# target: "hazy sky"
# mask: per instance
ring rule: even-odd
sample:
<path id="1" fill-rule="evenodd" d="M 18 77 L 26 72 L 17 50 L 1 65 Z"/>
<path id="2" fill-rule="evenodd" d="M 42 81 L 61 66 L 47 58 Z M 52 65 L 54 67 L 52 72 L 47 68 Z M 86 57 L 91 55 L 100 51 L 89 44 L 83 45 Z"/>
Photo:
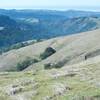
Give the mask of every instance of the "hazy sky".
<path id="1" fill-rule="evenodd" d="M 12 9 L 10 8 L 16 9 L 14 8 L 20 9 L 24 9 L 22 8 L 27 9 L 37 8 L 35 9 L 39 8 L 42 9 L 40 8 L 45 9 L 57 9 L 55 10 L 59 9 L 57 10 L 62 9 L 66 9 L 64 10 L 73 9 L 88 10 L 96 10 L 100 11 L 100 0 L 0 0 L 0 8 L 7 8 Z"/>

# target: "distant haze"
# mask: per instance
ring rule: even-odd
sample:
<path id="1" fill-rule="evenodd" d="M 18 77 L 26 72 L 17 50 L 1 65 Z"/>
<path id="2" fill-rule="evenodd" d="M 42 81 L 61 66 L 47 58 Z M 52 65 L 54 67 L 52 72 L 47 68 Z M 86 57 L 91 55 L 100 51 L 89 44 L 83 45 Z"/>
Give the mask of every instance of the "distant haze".
<path id="1" fill-rule="evenodd" d="M 59 10 L 70 10 L 68 9 L 83 10 L 100 11 L 100 0 L 0 0 L 0 8 L 11 9 L 44 9 Z"/>

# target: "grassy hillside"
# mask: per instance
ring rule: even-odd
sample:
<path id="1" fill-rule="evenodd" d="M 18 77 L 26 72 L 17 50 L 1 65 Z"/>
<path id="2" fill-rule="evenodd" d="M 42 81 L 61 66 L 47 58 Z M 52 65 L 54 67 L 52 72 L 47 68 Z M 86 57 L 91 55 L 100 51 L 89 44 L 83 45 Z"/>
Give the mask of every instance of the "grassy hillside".
<path id="1" fill-rule="evenodd" d="M 64 66 L 64 67 L 60 69 L 44 70 L 38 71 L 20 72 L 4 72 L 0 73 L 0 99 L 3 100 L 99 100 L 100 98 L 100 83 L 99 85 L 100 79 L 99 75 L 100 73 L 100 66 L 99 68 L 100 62 L 100 56 L 96 57 L 86 61 L 85 61 L 82 63 L 76 65 L 70 66 Z"/>
<path id="2" fill-rule="evenodd" d="M 80 62 L 96 56 L 99 55 L 100 55 L 100 47 L 99 43 L 100 35 L 100 30 L 94 30 L 96 31 L 92 31 L 79 34 L 66 37 L 58 38 L 57 37 L 55 41 L 55 38 L 53 42 L 50 46 L 56 50 L 56 53 L 55 53 L 49 57 L 45 59 L 38 63 L 34 64 L 27 68 L 29 69 L 26 70 L 31 70 L 32 68 L 35 69 L 33 68 L 38 68 L 38 66 L 41 66 L 41 68 L 44 68 L 46 64 L 47 65 L 49 64 L 48 68 L 49 67 L 56 67 L 60 65 L 61 66 L 65 66 L 63 65 L 70 64 L 68 65 Z"/>
<path id="3" fill-rule="evenodd" d="M 18 49 L 14 49 L 0 55 L 0 100 L 100 100 L 100 47 L 99 43 L 100 35 L 100 30 L 94 30 L 96 31 L 91 31 L 69 36 L 56 38 L 37 43 L 26 46 Z"/>
<path id="4" fill-rule="evenodd" d="M 23 47 L 18 49 L 14 49 L 8 52 L 4 53 L 1 55 L 0 56 L 0 71 L 7 71 L 14 70 L 16 71 L 17 66 L 22 63 L 22 65 L 24 61 L 26 63 L 27 58 L 30 58 L 30 60 L 33 60 L 33 63 L 29 64 L 29 68 L 28 66 L 26 66 L 27 68 L 26 70 L 44 69 L 42 68 L 46 67 L 50 68 L 55 67 L 62 67 L 67 64 L 72 64 L 76 63 L 89 59 L 98 55 L 100 55 L 100 47 L 99 42 L 100 34 L 100 30 L 94 30 L 96 31 L 91 31 L 79 34 L 67 36 L 65 37 L 61 37 L 52 39 L 37 43 L 29 45 L 30 46 Z M 35 59 L 38 62 L 34 62 Z M 45 49 L 49 48 L 48 49 L 48 50 Z"/>

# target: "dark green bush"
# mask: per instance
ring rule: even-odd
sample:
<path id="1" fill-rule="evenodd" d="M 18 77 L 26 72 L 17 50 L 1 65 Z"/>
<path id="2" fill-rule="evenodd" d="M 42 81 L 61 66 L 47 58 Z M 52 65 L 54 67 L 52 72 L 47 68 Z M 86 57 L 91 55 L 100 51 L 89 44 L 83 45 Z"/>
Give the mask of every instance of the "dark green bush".
<path id="1" fill-rule="evenodd" d="M 39 61 L 37 59 L 33 59 L 29 57 L 27 58 L 22 62 L 18 63 L 17 66 L 16 66 L 18 71 L 21 71 L 25 69 L 29 66 L 34 63 L 37 63 Z"/>
<path id="2" fill-rule="evenodd" d="M 41 54 L 40 57 L 42 60 L 45 59 L 50 56 L 56 52 L 56 50 L 51 47 L 49 47 L 45 49 L 47 50 L 43 51 L 45 52 Z"/>
<path id="3" fill-rule="evenodd" d="M 44 65 L 44 69 L 52 69 L 51 63 L 46 64 Z"/>

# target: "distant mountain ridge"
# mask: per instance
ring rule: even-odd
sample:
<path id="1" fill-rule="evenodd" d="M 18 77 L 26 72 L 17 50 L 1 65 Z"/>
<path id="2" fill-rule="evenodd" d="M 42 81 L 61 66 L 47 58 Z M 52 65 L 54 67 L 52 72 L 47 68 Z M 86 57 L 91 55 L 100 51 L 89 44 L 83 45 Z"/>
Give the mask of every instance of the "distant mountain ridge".
<path id="1" fill-rule="evenodd" d="M 17 43 L 29 40 L 35 39 L 39 40 L 40 39 L 46 39 L 53 38 L 55 37 L 68 35 L 78 33 L 92 30 L 100 28 L 100 19 L 99 17 L 100 13 L 98 12 L 92 12 L 76 11 L 72 10 L 68 11 L 53 11 L 47 10 L 49 11 L 41 10 L 6 10 L 0 9 L 0 43 L 0 47 L 5 47 L 10 46 Z"/>
<path id="2" fill-rule="evenodd" d="M 85 11 L 72 10 L 64 11 L 50 10 L 31 10 L 33 9 L 27 10 L 28 9 L 24 10 L 15 10 L 17 9 L 10 10 L 0 9 L 0 14 L 8 15 L 9 16 L 13 18 L 30 18 L 34 17 L 39 18 L 43 18 L 44 19 L 49 17 L 54 18 L 65 18 L 63 17 L 68 18 L 83 17 L 88 17 L 95 16 L 100 17 L 100 12 Z"/>

